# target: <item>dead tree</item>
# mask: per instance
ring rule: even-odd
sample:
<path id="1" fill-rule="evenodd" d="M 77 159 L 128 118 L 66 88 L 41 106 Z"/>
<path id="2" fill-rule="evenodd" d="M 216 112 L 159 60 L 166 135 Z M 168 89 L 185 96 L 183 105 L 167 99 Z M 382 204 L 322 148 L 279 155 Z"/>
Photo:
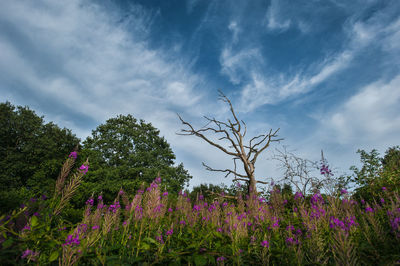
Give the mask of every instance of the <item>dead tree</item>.
<path id="1" fill-rule="evenodd" d="M 250 139 L 248 145 L 244 144 L 244 140 L 247 130 L 245 122 L 237 118 L 230 100 L 219 90 L 219 99 L 228 104 L 234 120 L 232 122 L 229 118 L 227 122 L 218 121 L 214 118 L 204 117 L 208 122 L 204 127 L 196 131 L 191 124 L 183 120 L 181 116 L 178 116 L 182 123 L 184 125 L 188 127 L 188 129 L 181 129 L 181 133 L 176 133 L 179 135 L 193 135 L 199 137 L 228 155 L 233 156 L 234 166 L 234 170 L 228 169 L 214 169 L 204 163 L 202 163 L 205 168 L 210 171 L 222 172 L 226 173 L 225 177 L 230 175 L 234 175 L 233 181 L 244 181 L 248 183 L 248 193 L 257 193 L 256 183 L 268 184 L 267 182 L 259 181 L 255 179 L 255 164 L 258 157 L 264 150 L 268 148 L 271 142 L 276 142 L 282 140 L 277 138 L 277 134 L 279 127 L 276 131 L 272 132 L 272 128 L 268 133 L 259 135 Z M 222 141 L 228 141 L 229 145 L 228 148 L 211 140 L 204 133 L 211 132 L 222 136 L 217 140 Z M 236 160 L 241 160 L 245 174 L 240 174 L 236 168 Z"/>

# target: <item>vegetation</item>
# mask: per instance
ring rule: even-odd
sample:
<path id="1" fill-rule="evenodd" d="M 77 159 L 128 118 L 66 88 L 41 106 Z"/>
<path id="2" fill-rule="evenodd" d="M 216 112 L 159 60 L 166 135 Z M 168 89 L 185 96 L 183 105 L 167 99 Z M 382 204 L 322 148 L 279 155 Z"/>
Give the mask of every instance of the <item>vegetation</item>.
<path id="1" fill-rule="evenodd" d="M 185 193 L 179 193 L 177 201 L 170 201 L 167 193 L 160 185 L 163 181 L 159 176 L 149 185 L 130 195 L 120 190 L 113 201 L 106 203 L 100 194 L 88 199 L 80 221 L 73 225 L 59 216 L 89 171 L 87 162 L 75 170 L 71 178 L 67 178 L 78 153 L 72 152 L 63 167 L 52 198 L 31 199 L 27 204 L 10 215 L 1 217 L 0 234 L 0 257 L 3 263 L 11 264 L 70 265 L 76 264 L 83 265 L 137 264 L 142 265 L 187 264 L 193 265 L 226 264 L 245 265 L 250 263 L 258 265 L 278 264 L 283 265 L 312 265 L 319 264 L 338 265 L 379 264 L 383 265 L 400 263 L 400 196 L 386 187 L 381 187 L 378 201 L 355 201 L 344 191 L 337 197 L 317 193 L 305 196 L 300 191 L 293 194 L 289 189 L 284 194 L 275 186 L 268 198 L 243 196 L 239 191 L 235 199 L 226 199 L 223 193 L 214 198 L 206 198 L 199 193 L 194 201 Z"/>
<path id="2" fill-rule="evenodd" d="M 57 167 L 62 170 L 54 176 L 51 163 L 41 165 L 29 151 L 40 152 L 34 141 L 36 135 L 43 136 L 43 140 L 36 140 L 41 145 L 50 145 L 51 135 L 44 128 L 43 121 L 28 109 L 19 107 L 16 113 L 10 103 L 1 104 L 2 155 L 1 182 L 16 189 L 14 207 L 20 198 L 27 197 L 25 203 L 0 217 L 0 261 L 5 265 L 189 265 L 320 265 L 389 265 L 400 264 L 400 146 L 389 148 L 382 159 L 374 149 L 370 153 L 359 150 L 362 168 L 352 167 L 353 175 L 335 178 L 323 154 L 319 165 L 284 152 L 278 153 L 278 159 L 286 169 L 283 183 L 271 183 L 257 194 L 251 193 L 249 177 L 243 185 L 238 182 L 228 187 L 202 184 L 191 191 L 181 191 L 190 177 L 181 165 L 173 166 L 174 156 L 168 144 L 151 125 L 135 119 L 131 115 L 112 118 L 92 132 L 92 136 L 85 140 L 81 152 L 72 134 L 69 150 L 61 156 L 65 162 Z M 38 187 L 33 198 L 32 186 L 28 189 L 29 175 L 40 177 L 37 181 L 44 185 L 42 190 Z M 319 168 L 320 180 L 307 170 L 309 166 Z M 47 133 L 30 136 L 25 128 Z M 43 153 L 42 161 L 52 160 Z M 351 194 L 347 190 L 352 186 L 357 187 Z M 29 122 L 27 127 L 22 126 L 22 120 Z M 18 167 L 7 169 L 7 163 Z M 60 156 L 55 148 L 52 156 Z M 54 125 L 49 127 L 58 132 Z"/>
<path id="3" fill-rule="evenodd" d="M 0 103 L 0 183 L 2 187 L 0 194 L 0 213 L 4 213 L 18 207 L 23 200 L 40 193 L 51 194 L 60 169 L 65 159 L 65 154 L 68 154 L 80 141 L 68 128 L 61 129 L 52 123 L 44 123 L 43 117 L 36 116 L 35 112 L 26 107 L 18 106 L 16 109 L 10 102 Z"/>

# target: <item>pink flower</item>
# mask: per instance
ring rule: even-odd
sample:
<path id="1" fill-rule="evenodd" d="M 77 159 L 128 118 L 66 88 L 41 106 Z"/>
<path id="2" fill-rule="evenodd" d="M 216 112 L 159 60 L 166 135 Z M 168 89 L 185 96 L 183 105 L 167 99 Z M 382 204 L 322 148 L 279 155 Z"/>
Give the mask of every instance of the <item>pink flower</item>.
<path id="1" fill-rule="evenodd" d="M 86 174 L 88 171 L 89 166 L 87 165 L 82 164 L 79 169 L 80 169 L 83 174 Z"/>
<path id="2" fill-rule="evenodd" d="M 75 152 L 71 152 L 68 157 L 71 158 L 76 159 L 77 157 L 77 152 L 73 151 Z"/>
<path id="3" fill-rule="evenodd" d="M 261 242 L 261 246 L 265 247 L 263 248 L 268 248 L 269 246 L 269 242 L 265 240 Z"/>

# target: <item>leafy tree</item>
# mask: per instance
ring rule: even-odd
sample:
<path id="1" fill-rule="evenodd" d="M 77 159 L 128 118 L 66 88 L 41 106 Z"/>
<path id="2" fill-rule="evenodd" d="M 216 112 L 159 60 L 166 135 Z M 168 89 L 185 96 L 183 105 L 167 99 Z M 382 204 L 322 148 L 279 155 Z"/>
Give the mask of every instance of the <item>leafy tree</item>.
<path id="1" fill-rule="evenodd" d="M 42 117 L 37 116 L 34 112 L 27 107 L 17 106 L 17 109 L 9 102 L 4 103 L 0 103 L 0 182 L 2 186 L 0 193 L 0 212 L 5 212 L 19 205 L 23 199 L 29 196 L 34 196 L 40 193 L 51 193 L 60 169 L 66 157 L 80 141 L 69 129 L 62 129 L 50 122 L 45 124 Z"/>
<path id="2" fill-rule="evenodd" d="M 361 161 L 363 164 L 361 170 L 354 166 L 349 169 L 354 171 L 351 181 L 355 182 L 359 186 L 356 190 L 355 196 L 361 198 L 371 200 L 377 197 L 382 190 L 382 187 L 389 188 L 392 190 L 399 190 L 400 184 L 400 149 L 399 145 L 394 147 L 388 148 L 383 158 L 379 158 L 379 153 L 374 149 L 369 153 L 363 150 L 358 150 L 357 153 L 359 153 Z"/>
<path id="3" fill-rule="evenodd" d="M 80 201 L 84 202 L 91 193 L 103 193 L 104 200 L 113 200 L 120 189 L 123 188 L 126 192 L 133 193 L 144 183 L 150 184 L 159 174 L 162 179 L 162 188 L 167 190 L 171 193 L 176 193 L 184 187 L 191 177 L 184 168 L 182 163 L 174 167 L 175 156 L 166 140 L 159 136 L 159 131 L 150 124 L 152 123 L 146 123 L 142 120 L 139 121 L 130 115 L 120 116 L 110 119 L 92 131 L 92 136 L 88 137 L 83 143 L 83 148 L 81 152 L 81 158 L 89 158 L 90 168 L 85 180 L 82 185 L 84 188 Z"/>

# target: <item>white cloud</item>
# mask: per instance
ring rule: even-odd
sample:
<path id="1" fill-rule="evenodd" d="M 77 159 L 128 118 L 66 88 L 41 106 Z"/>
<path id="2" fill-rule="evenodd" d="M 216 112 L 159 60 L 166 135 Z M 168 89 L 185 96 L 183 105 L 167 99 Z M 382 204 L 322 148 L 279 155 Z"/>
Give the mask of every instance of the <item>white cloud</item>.
<path id="1" fill-rule="evenodd" d="M 222 51 L 219 59 L 221 67 L 221 73 L 228 76 L 232 84 L 241 84 L 243 76 L 246 76 L 246 72 L 251 68 L 251 65 L 261 64 L 262 57 L 258 49 L 252 48 L 253 49 L 242 50 L 236 53 L 232 49 L 231 47 L 225 47 Z"/>
<path id="2" fill-rule="evenodd" d="M 279 1 L 273 0 L 272 0 L 266 14 L 266 24 L 268 28 L 268 29 L 272 30 L 285 31 L 291 26 L 291 20 L 289 19 L 283 19 L 280 13 L 280 8 Z"/>
<path id="3" fill-rule="evenodd" d="M 231 21 L 228 27 L 228 28 L 232 33 L 232 43 L 237 43 L 238 39 L 238 36 L 241 30 L 236 21 Z"/>
<path id="4" fill-rule="evenodd" d="M 356 94 L 349 99 L 342 105 L 337 108 L 330 114 L 327 117 L 321 118 L 321 135 L 325 137 L 341 144 L 351 144 L 358 143 L 360 146 L 366 143 L 380 143 L 384 145 L 389 145 L 398 142 L 398 137 L 400 133 L 400 74 L 389 82 L 381 81 L 375 82 L 363 88 Z"/>
<path id="5" fill-rule="evenodd" d="M 147 43 L 152 16 L 139 6 L 133 6 L 129 13 L 133 15 L 127 20 L 121 22 L 118 14 L 111 10 L 106 10 L 99 6 L 78 0 L 63 2 L 45 0 L 41 1 L 6 1 L 0 10 L 1 23 L 5 23 L 12 32 L 0 31 L 0 73 L 0 85 L 7 90 L 3 95 L 14 95 L 11 88 L 16 82 L 27 92 L 29 91 L 53 105 L 61 105 L 91 118 L 99 124 L 120 114 L 130 114 L 151 123 L 160 130 L 161 134 L 167 136 L 173 150 L 182 149 L 187 156 L 177 158 L 177 162 L 182 162 L 186 165 L 195 165 L 194 158 L 191 154 L 190 139 L 185 147 L 180 146 L 181 140 L 173 136 L 180 127 L 174 111 L 178 110 L 184 115 L 191 112 L 203 114 L 214 110 L 216 105 L 207 103 L 202 99 L 205 91 L 199 92 L 200 87 L 209 87 L 202 77 L 192 72 L 189 61 L 172 51 L 150 49 Z M 38 113 L 45 113 L 45 119 L 70 128 L 83 139 L 91 132 L 86 128 L 79 127 L 74 119 L 80 119 L 70 115 L 66 109 L 64 113 L 41 112 L 39 104 L 28 98 L 19 99 L 18 105 L 39 106 Z M 209 153 L 200 154 L 201 159 L 209 157 Z M 199 168 L 196 164 L 196 169 L 186 168 L 192 172 Z"/>

